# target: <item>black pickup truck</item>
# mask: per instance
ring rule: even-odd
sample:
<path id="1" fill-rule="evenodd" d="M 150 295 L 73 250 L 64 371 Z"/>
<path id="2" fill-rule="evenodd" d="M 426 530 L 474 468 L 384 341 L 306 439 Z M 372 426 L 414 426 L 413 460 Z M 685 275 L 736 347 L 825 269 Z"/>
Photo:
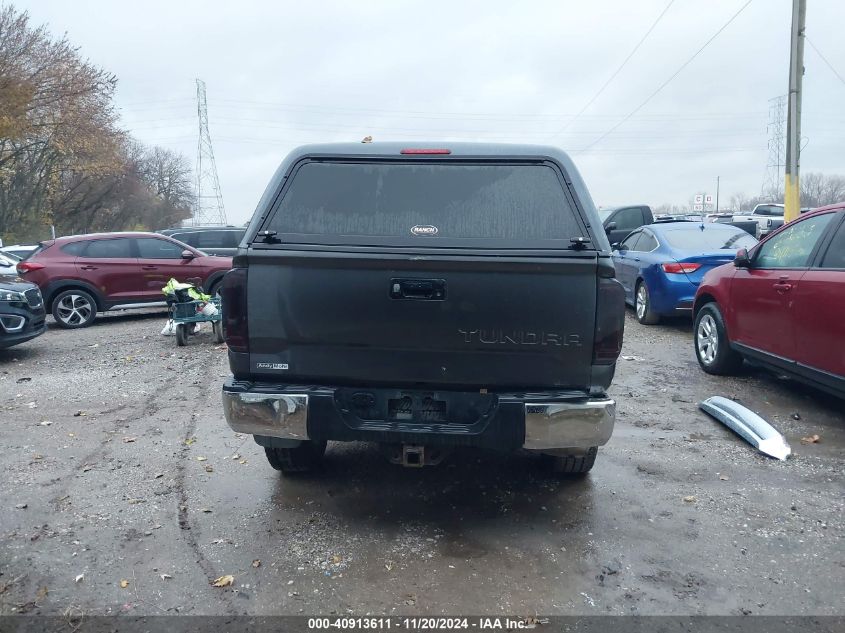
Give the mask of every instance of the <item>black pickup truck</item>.
<path id="1" fill-rule="evenodd" d="M 221 287 L 224 329 L 232 375 L 223 386 L 224 415 L 233 430 L 253 435 L 273 467 L 286 473 L 307 470 L 321 460 L 328 441 L 371 441 L 381 444 L 392 461 L 412 467 L 438 463 L 455 446 L 470 446 L 509 451 L 523 448 L 543 453 L 559 473 L 584 473 L 593 466 L 598 447 L 609 440 L 615 420 L 615 402 L 606 395 L 623 341 L 624 292 L 615 278 L 607 237 L 583 181 L 568 156 L 554 147 L 451 143 L 441 146 L 376 143 L 310 145 L 294 150 L 279 167 L 262 198 Z"/>

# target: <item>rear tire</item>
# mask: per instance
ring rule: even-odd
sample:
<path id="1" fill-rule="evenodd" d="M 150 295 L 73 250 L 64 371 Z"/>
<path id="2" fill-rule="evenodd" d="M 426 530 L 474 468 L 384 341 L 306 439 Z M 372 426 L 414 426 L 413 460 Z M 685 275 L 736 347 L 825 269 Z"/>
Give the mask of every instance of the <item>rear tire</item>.
<path id="1" fill-rule="evenodd" d="M 572 475 L 582 475 L 588 473 L 594 465 L 597 455 L 598 447 L 592 447 L 583 452 L 561 455 L 545 455 L 547 465 L 551 472 L 557 475 L 565 476 Z"/>
<path id="2" fill-rule="evenodd" d="M 659 323 L 661 318 L 660 315 L 653 311 L 651 306 L 650 295 L 648 288 L 645 282 L 640 280 L 636 286 L 635 297 L 635 312 L 639 323 L 646 325 L 654 325 Z"/>
<path id="3" fill-rule="evenodd" d="M 327 442 L 304 441 L 301 445 L 293 448 L 283 448 L 265 447 L 266 458 L 273 469 L 281 471 L 284 475 L 311 471 L 321 463 L 326 449 Z"/>
<path id="4" fill-rule="evenodd" d="M 181 323 L 176 325 L 176 338 L 177 346 L 186 346 L 188 337 L 188 325 Z"/>
<path id="5" fill-rule="evenodd" d="M 693 332 L 696 357 L 702 369 L 707 373 L 715 375 L 732 375 L 738 373 L 743 363 L 743 358 L 740 354 L 730 347 L 730 341 L 727 334 L 723 316 L 718 306 L 714 301 L 704 305 L 696 314 Z"/>
<path id="6" fill-rule="evenodd" d="M 51 312 L 58 326 L 67 329 L 73 329 L 86 327 L 92 324 L 96 317 L 97 305 L 95 298 L 88 292 L 80 289 L 70 289 L 58 293 L 53 300 Z"/>

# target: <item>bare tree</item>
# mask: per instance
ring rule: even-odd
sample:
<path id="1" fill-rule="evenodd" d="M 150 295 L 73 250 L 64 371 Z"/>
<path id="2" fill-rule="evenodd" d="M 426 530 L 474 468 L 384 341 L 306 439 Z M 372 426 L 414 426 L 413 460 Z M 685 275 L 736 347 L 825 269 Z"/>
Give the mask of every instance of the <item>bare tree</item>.
<path id="1" fill-rule="evenodd" d="M 662 215 L 673 215 L 685 213 L 688 213 L 691 208 L 686 206 L 668 203 L 664 203 L 653 208 L 652 211 L 655 216 Z"/>
<path id="2" fill-rule="evenodd" d="M 845 201 L 845 176 L 830 176 L 819 173 L 808 173 L 801 176 L 800 182 L 801 194 L 801 203 L 803 207 L 818 207 Z"/>
<path id="3" fill-rule="evenodd" d="M 14 225 L 50 223 L 54 204 L 62 182 L 69 172 L 83 169 L 90 174 L 114 172 L 120 135 L 114 124 L 115 116 L 111 100 L 116 80 L 112 75 L 82 59 L 77 50 L 64 38 L 53 42 L 44 27 L 30 28 L 28 14 L 17 12 L 11 5 L 0 9 L 0 147 L 0 227 L 5 234 Z"/>
<path id="4" fill-rule="evenodd" d="M 85 60 L 66 38 L 52 39 L 45 27 L 30 26 L 29 15 L 10 6 L 0 6 L 0 237 L 7 239 L 39 239 L 45 236 L 51 223 L 62 233 L 127 228 L 154 228 L 189 216 L 192 201 L 190 170 L 182 156 L 161 148 L 146 149 L 131 140 L 127 134 L 118 128 L 112 99 L 116 82 L 115 76 Z"/>
<path id="5" fill-rule="evenodd" d="M 730 207 L 732 211 L 737 212 L 747 210 L 754 207 L 749 207 L 750 198 L 745 194 L 741 192 L 732 195 L 730 199 Z"/>
<path id="6" fill-rule="evenodd" d="M 159 147 L 154 147 L 143 152 L 139 159 L 140 176 L 163 202 L 176 208 L 182 208 L 190 210 L 194 202 L 194 195 L 191 168 L 185 156 L 174 151 Z"/>

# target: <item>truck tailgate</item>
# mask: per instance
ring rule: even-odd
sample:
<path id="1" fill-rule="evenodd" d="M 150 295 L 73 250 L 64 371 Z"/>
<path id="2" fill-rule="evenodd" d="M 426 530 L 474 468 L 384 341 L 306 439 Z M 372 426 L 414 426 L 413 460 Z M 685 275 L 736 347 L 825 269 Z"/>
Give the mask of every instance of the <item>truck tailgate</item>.
<path id="1" fill-rule="evenodd" d="M 505 257 L 378 253 L 269 250 L 251 250 L 248 279 L 250 351 L 250 367 L 254 377 L 289 383 L 414 386 L 485 389 L 584 388 L 590 383 L 596 308 L 596 252 L 560 252 L 552 257 Z"/>

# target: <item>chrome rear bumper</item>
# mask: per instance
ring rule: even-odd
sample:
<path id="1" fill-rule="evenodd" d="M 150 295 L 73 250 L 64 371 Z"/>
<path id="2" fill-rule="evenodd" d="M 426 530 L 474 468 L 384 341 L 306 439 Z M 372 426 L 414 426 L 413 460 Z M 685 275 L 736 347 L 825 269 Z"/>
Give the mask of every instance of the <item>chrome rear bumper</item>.
<path id="1" fill-rule="evenodd" d="M 296 440 L 308 440 L 307 423 L 308 394 L 272 394 L 249 392 L 235 392 L 223 391 L 223 399 L 224 411 L 227 422 L 233 430 L 240 433 Z"/>
<path id="2" fill-rule="evenodd" d="M 583 449 L 606 444 L 612 433 L 615 421 L 615 402 L 608 398 L 584 398 L 584 399 L 553 402 L 530 402 L 520 403 L 524 410 L 524 435 L 523 448 L 537 451 L 574 448 Z M 309 394 L 283 393 L 234 392 L 223 390 L 223 401 L 225 416 L 228 424 L 235 432 L 290 440 L 308 440 L 308 414 Z"/>
<path id="3" fill-rule="evenodd" d="M 592 398 L 583 400 L 547 403 L 525 403 L 525 437 L 523 448 L 533 450 L 543 450 L 573 448 L 587 448 L 604 445 L 609 441 L 615 422 L 615 401 L 608 398 Z"/>

